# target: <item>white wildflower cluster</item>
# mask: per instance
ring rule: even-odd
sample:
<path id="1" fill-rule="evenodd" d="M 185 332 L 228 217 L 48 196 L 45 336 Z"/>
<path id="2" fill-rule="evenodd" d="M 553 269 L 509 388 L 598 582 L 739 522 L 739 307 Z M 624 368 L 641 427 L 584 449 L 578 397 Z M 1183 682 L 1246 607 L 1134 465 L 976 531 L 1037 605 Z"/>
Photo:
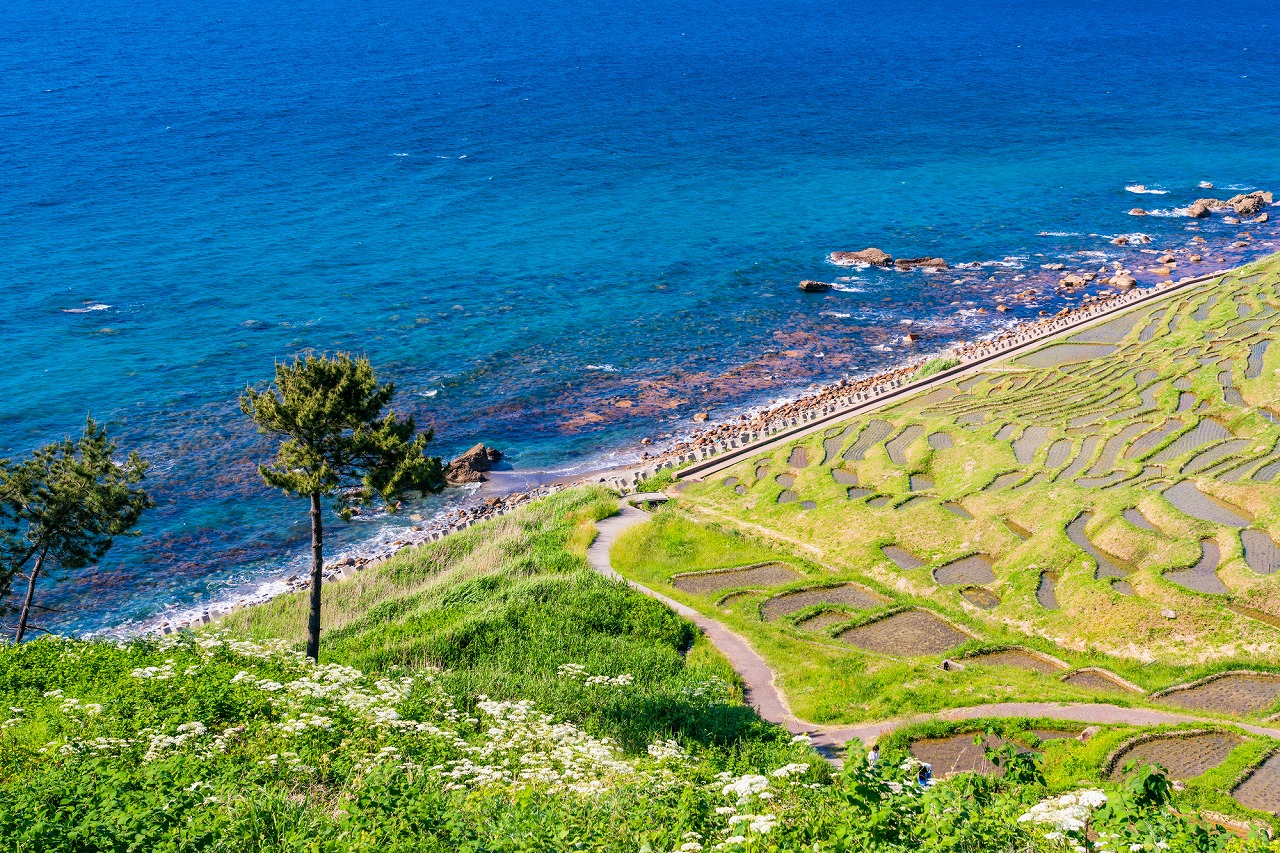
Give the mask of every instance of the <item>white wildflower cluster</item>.
<path id="1" fill-rule="evenodd" d="M 560 676 L 572 680 L 579 680 L 587 686 L 628 686 L 634 683 L 633 676 L 625 673 L 613 677 L 605 675 L 590 675 L 582 664 L 568 663 L 560 666 L 557 671 Z"/>
<path id="2" fill-rule="evenodd" d="M 299 734 L 304 732 L 309 728 L 328 730 L 333 729 L 333 720 L 329 717 L 311 713 L 302 713 L 298 717 L 288 719 L 275 725 L 276 729 L 287 734 Z"/>
<path id="3" fill-rule="evenodd" d="M 1107 797 L 1102 791 L 1094 789 L 1085 789 L 1044 800 L 1019 817 L 1019 822 L 1028 822 L 1050 827 L 1051 831 L 1045 835 L 1051 840 L 1063 840 L 1067 834 L 1078 834 L 1085 830 L 1092 812 L 1107 802 Z"/>
<path id="4" fill-rule="evenodd" d="M 616 745 L 610 739 L 596 739 L 572 724 L 554 722 L 550 716 L 538 714 L 530 701 L 495 701 L 482 696 L 476 706 L 489 722 L 482 743 L 463 746 L 465 756 L 441 767 L 450 788 L 475 787 L 501 782 L 517 786 L 534 785 L 544 789 L 569 791 L 581 794 L 594 794 L 603 791 L 617 778 L 634 776 L 638 768 L 622 758 Z"/>
<path id="5" fill-rule="evenodd" d="M 704 849 L 702 842 L 703 836 L 699 833 L 691 831 L 685 833 L 682 837 L 683 844 L 676 849 L 676 853 L 698 853 Z"/>
<path id="6" fill-rule="evenodd" d="M 806 774 L 810 768 L 808 764 L 798 763 L 790 763 L 776 769 L 770 774 L 773 778 L 780 779 L 785 779 L 792 776 L 797 776 Z"/>
<path id="7" fill-rule="evenodd" d="M 175 676 L 174 665 L 174 660 L 168 659 L 162 667 L 151 666 L 136 668 L 130 673 L 132 677 L 140 679 L 165 680 L 171 679 Z"/>
<path id="8" fill-rule="evenodd" d="M 175 734 L 171 735 L 162 732 L 158 733 L 144 732 L 149 734 L 148 750 L 143 757 L 143 762 L 149 762 L 161 757 L 167 752 L 171 752 L 180 748 L 189 741 L 197 739 L 206 733 L 207 729 L 203 723 L 194 721 L 179 725 Z"/>
<path id="9" fill-rule="evenodd" d="M 89 703 L 83 704 L 77 699 L 73 697 L 64 697 L 59 709 L 63 714 L 70 715 L 78 713 L 88 715 L 96 715 L 101 713 L 103 709 L 103 705 L 96 703 Z"/>
<path id="10" fill-rule="evenodd" d="M 686 752 L 676 741 L 669 739 L 668 740 L 656 741 L 647 747 L 647 752 L 649 756 L 659 762 L 670 761 L 683 761 L 688 757 Z"/>
<path id="11" fill-rule="evenodd" d="M 748 774 L 734 779 L 728 774 L 721 774 L 721 777 L 726 779 L 721 791 L 723 795 L 735 798 L 739 804 L 745 804 L 751 797 L 768 790 L 770 784 L 768 778 L 762 775 Z"/>
<path id="12" fill-rule="evenodd" d="M 12 716 L 0 723 L 0 731 L 11 728 L 18 725 L 23 721 L 22 716 L 24 713 L 24 709 L 19 707 L 9 707 L 8 711 Z"/>

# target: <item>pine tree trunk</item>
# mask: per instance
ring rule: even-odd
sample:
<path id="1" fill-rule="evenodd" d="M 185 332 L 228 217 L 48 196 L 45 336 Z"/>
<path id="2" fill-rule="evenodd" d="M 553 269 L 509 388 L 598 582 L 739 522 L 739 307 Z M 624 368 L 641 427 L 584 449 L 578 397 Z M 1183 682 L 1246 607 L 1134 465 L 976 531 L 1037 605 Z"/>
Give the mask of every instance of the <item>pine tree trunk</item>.
<path id="1" fill-rule="evenodd" d="M 46 552 L 41 552 L 30 574 L 27 592 L 21 612 L 14 640 L 15 644 L 21 643 L 24 637 L 34 597 L 35 586 L 45 558 Z"/>
<path id="2" fill-rule="evenodd" d="M 308 658 L 318 662 L 320 634 L 321 599 L 323 576 L 323 533 L 320 496 L 320 492 L 312 492 L 310 496 L 310 512 L 312 531 L 312 564 L 310 580 L 310 609 L 308 621 L 308 633 L 306 654 Z"/>

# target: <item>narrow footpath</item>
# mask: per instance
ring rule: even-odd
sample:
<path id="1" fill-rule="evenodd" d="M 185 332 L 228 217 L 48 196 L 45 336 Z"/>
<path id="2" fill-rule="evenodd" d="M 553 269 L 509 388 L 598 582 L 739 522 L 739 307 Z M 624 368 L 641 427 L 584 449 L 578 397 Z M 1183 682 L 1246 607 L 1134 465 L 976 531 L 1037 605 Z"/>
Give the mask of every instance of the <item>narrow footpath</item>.
<path id="1" fill-rule="evenodd" d="M 979 718 L 1032 717 L 1091 724 L 1157 725 L 1196 722 L 1224 722 L 1217 719 L 1144 708 L 1128 708 L 1102 703 L 1005 702 L 949 709 L 938 712 L 844 726 L 822 726 L 796 718 L 776 684 L 776 674 L 742 636 L 697 611 L 639 583 L 621 577 L 612 566 L 609 553 L 620 535 L 630 527 L 648 520 L 649 514 L 627 502 L 666 502 L 668 495 L 643 493 L 629 496 L 621 502 L 619 513 L 597 523 L 599 534 L 586 553 L 591 568 L 609 579 L 621 580 L 637 591 L 661 602 L 696 625 L 725 657 L 743 682 L 745 702 L 764 720 L 782 726 L 794 734 L 808 733 L 816 750 L 838 765 L 839 755 L 847 743 L 855 739 L 867 745 L 901 726 L 931 720 L 959 721 Z M 1280 729 L 1235 722 L 1236 726 L 1252 734 L 1280 738 Z"/>

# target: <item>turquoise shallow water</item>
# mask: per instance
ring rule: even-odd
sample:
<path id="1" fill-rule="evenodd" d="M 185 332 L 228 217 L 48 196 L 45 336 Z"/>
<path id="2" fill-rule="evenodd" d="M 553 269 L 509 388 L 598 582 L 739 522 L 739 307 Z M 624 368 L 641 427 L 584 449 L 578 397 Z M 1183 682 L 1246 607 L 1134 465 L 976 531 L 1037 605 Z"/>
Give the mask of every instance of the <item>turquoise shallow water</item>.
<path id="1" fill-rule="evenodd" d="M 0 323 L 10 366 L 0 377 L 0 455 L 15 455 L 75 428 L 89 410 L 153 460 L 157 507 L 136 540 L 121 543 L 102 566 L 51 592 L 56 628 L 87 631 L 205 600 L 288 571 L 304 558 L 305 509 L 262 488 L 252 466 L 265 449 L 235 408 L 240 388 L 269 377 L 272 361 L 308 348 L 361 350 L 402 387 L 401 404 L 435 426 L 446 455 L 482 439 L 508 451 L 517 468 L 589 464 L 642 437 L 680 430 L 698 409 L 721 415 L 817 381 L 874 369 L 910 356 L 898 342 L 901 320 L 916 322 L 926 350 L 992 330 L 1000 320 L 975 309 L 1036 279 L 1041 263 L 1096 264 L 1124 255 L 1107 238 L 1142 229 L 1164 246 L 1185 243 L 1189 227 L 1217 241 L 1235 230 L 1176 217 L 1127 217 L 1128 208 L 1173 209 L 1204 193 L 1196 185 L 1280 188 L 1275 7 L 1266 2 L 1163 3 L 759 2 L 748 7 L 712 2 L 417 3 L 15 2 L 0 8 L 0 230 L 5 240 Z M 987 265 L 937 276 L 856 270 L 827 296 L 800 295 L 797 280 L 847 275 L 823 262 L 829 251 L 870 246 Z M 354 546 L 386 524 L 377 519 L 333 529 L 336 550 Z M 1050 291 L 1017 316 L 1059 307 Z M 1124 187 L 1139 183 L 1169 192 L 1138 196 Z M 460 495 L 415 510 L 426 515 Z"/>

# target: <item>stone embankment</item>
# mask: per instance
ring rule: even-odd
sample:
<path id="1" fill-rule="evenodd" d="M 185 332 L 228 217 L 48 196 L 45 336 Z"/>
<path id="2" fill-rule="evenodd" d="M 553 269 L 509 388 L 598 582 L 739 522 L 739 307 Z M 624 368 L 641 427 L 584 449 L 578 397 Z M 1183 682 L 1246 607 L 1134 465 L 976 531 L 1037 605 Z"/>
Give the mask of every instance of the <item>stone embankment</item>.
<path id="1" fill-rule="evenodd" d="M 1149 288 L 1130 288 L 1123 292 L 1087 297 L 1084 305 L 1011 329 L 987 340 L 959 344 L 943 356 L 959 360 L 959 365 L 925 380 L 910 381 L 923 362 L 919 361 L 859 380 L 842 380 L 806 397 L 763 411 L 750 418 L 744 415 L 737 421 L 711 427 L 628 469 L 599 476 L 594 480 L 628 494 L 640 483 L 664 470 L 692 464 L 688 475 L 696 476 L 704 468 L 721 468 L 723 464 L 700 464 L 718 460 L 734 460 L 757 450 L 770 441 L 804 434 L 824 423 L 866 411 L 947 379 L 978 364 L 1007 356 L 1069 331 L 1169 292 L 1216 277 L 1220 271 L 1203 276 L 1166 281 Z"/>

